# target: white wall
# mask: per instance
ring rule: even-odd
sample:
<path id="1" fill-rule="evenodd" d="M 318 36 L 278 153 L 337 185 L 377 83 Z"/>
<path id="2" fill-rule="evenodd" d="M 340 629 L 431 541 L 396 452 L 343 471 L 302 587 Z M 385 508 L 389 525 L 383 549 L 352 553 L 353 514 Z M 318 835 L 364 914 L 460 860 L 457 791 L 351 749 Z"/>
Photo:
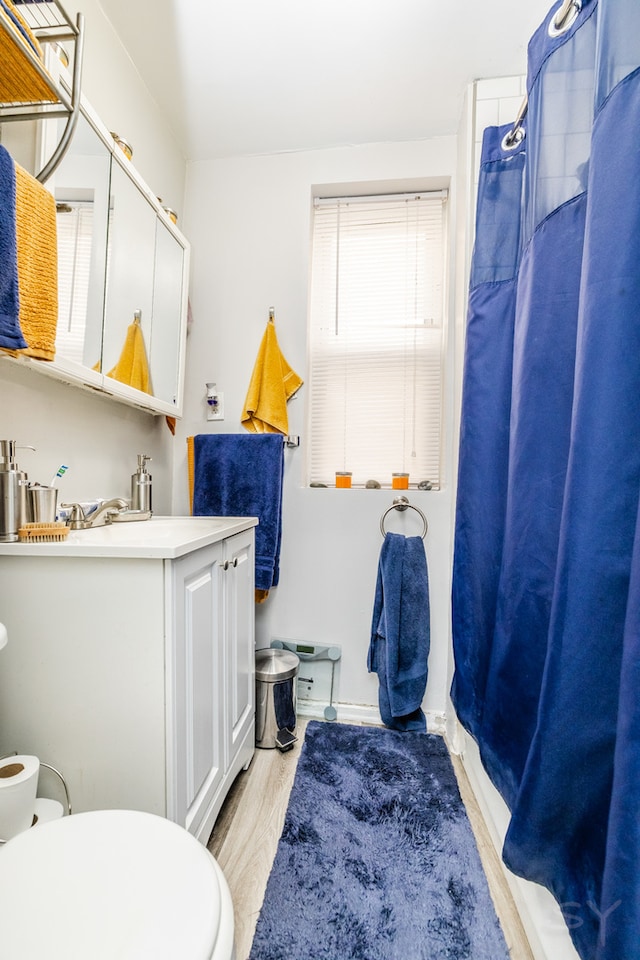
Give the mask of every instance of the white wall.
<path id="1" fill-rule="evenodd" d="M 69 464 L 69 470 L 59 483 L 61 500 L 85 500 L 97 497 L 130 496 L 130 477 L 137 464 L 136 453 L 148 453 L 153 459 L 150 469 L 154 478 L 154 509 L 160 513 L 168 513 L 171 505 L 171 467 L 174 442 L 163 417 L 154 417 L 130 407 L 34 373 L 3 357 L 0 361 L 0 437 L 34 445 L 37 451 L 21 451 L 17 460 L 32 480 L 48 483 L 61 463 Z M 81 9 L 85 17 L 86 35 L 83 92 L 106 126 L 131 142 L 134 150 L 133 162 L 153 190 L 181 214 L 185 182 L 185 166 L 181 151 L 96 0 L 82 0 Z M 65 3 L 66 10 L 75 18 L 79 5 Z"/>
<path id="2" fill-rule="evenodd" d="M 306 379 L 308 273 L 312 185 L 317 184 L 430 179 L 446 184 L 455 171 L 455 137 L 428 141 L 376 144 L 328 150 L 220 160 L 189 165 L 185 231 L 192 243 L 192 295 L 193 325 L 188 346 L 185 418 L 178 430 L 181 442 L 176 463 L 174 511 L 180 513 L 188 508 L 185 436 L 217 430 L 241 433 L 240 416 L 254 362 L 271 306 L 275 307 L 277 332 L 281 349 L 292 367 Z M 379 552 L 381 546 L 380 517 L 393 500 L 391 490 L 357 490 L 313 489 L 303 486 L 305 448 L 308 439 L 305 427 L 305 386 L 289 404 L 289 431 L 302 437 L 299 449 L 286 449 L 280 584 L 257 610 L 257 645 L 266 647 L 274 637 L 342 646 L 338 700 L 356 704 L 377 704 L 377 676 L 367 674 L 366 663 Z M 431 580 L 432 646 L 425 709 L 444 714 L 449 640 L 450 558 L 452 390 L 448 387 L 445 435 L 445 483 L 439 492 L 410 491 L 410 499 L 425 512 L 430 526 L 426 546 Z M 219 425 L 206 422 L 205 383 L 212 379 L 224 393 L 225 421 Z M 387 530 L 419 534 L 422 522 L 413 510 L 387 517 Z M 450 385 L 452 368 L 450 343 L 446 377 Z M 450 214 L 456 208 L 453 192 L 449 202 Z"/>

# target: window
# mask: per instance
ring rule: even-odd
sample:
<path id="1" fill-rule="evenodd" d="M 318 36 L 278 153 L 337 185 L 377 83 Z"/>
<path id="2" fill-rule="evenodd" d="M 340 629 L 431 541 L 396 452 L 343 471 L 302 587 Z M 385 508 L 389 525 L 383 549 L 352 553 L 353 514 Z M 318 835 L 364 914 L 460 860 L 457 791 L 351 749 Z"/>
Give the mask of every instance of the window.
<path id="1" fill-rule="evenodd" d="M 442 422 L 443 334 L 444 208 L 446 192 L 315 200 L 314 210 L 310 318 L 310 482 L 334 485 L 336 471 L 351 471 L 354 486 L 376 479 L 382 486 L 391 486 L 392 473 L 409 473 L 412 487 L 423 481 L 439 487 Z"/>

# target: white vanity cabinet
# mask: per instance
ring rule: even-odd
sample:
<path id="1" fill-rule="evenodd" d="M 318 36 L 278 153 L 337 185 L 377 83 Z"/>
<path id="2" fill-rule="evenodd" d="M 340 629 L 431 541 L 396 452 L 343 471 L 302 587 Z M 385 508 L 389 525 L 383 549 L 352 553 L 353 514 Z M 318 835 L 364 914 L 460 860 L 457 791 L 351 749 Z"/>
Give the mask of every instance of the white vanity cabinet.
<path id="1" fill-rule="evenodd" d="M 0 612 L 10 640 L 0 655 L 0 755 L 15 751 L 36 756 L 60 770 L 68 785 L 74 812 L 105 808 L 131 808 L 168 816 L 206 843 L 226 793 L 238 772 L 249 764 L 254 750 L 254 520 L 227 518 L 155 518 L 141 523 L 120 523 L 97 529 L 72 532 L 64 544 L 0 544 Z"/>

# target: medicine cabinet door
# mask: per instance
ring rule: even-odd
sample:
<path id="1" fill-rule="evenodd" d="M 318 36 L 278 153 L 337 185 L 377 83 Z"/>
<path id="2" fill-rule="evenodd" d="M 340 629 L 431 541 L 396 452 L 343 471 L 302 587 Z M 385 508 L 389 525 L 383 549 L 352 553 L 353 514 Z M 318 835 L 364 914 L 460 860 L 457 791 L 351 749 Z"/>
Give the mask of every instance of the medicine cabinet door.
<path id="1" fill-rule="evenodd" d="M 56 358 L 99 371 L 101 358 L 110 190 L 111 155 L 106 145 L 97 135 L 85 117 L 80 115 L 71 148 L 58 168 L 49 186 L 53 189 L 56 202 L 56 222 L 58 241 L 58 285 L 59 307 L 56 343 Z"/>
<path id="2" fill-rule="evenodd" d="M 153 387 L 143 375 L 149 367 L 148 355 L 151 336 L 155 260 L 156 212 L 145 195 L 114 158 L 111 173 L 107 268 L 102 358 L 102 373 L 131 387 L 153 394 Z M 142 336 L 132 342 L 129 329 L 134 321 L 140 328 Z M 127 356 L 134 349 L 136 354 L 134 368 L 128 363 Z"/>
<path id="3" fill-rule="evenodd" d="M 185 250 L 177 241 L 170 229 L 158 215 L 156 222 L 152 326 L 150 341 L 150 366 L 154 397 L 171 404 L 177 404 L 182 392 L 184 372 L 184 338 L 182 325 L 175 319 L 186 315 L 187 283 Z"/>

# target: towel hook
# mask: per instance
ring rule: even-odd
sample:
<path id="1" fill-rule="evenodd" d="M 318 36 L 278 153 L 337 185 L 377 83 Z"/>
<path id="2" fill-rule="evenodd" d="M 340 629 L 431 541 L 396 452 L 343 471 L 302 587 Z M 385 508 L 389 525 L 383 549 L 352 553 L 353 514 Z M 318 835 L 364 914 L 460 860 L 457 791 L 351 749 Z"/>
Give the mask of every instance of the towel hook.
<path id="1" fill-rule="evenodd" d="M 269 321 L 274 321 L 275 319 L 275 311 L 274 307 L 270 307 L 269 310 Z"/>
<path id="2" fill-rule="evenodd" d="M 419 514 L 422 519 L 424 527 L 421 537 L 425 539 L 428 529 L 428 523 L 425 515 L 422 510 L 410 503 L 405 496 L 401 496 L 394 499 L 392 504 L 383 514 L 380 521 L 380 529 L 383 537 L 387 535 L 384 526 L 384 521 L 387 515 L 393 510 L 403 511 L 409 508 L 414 510 Z"/>

